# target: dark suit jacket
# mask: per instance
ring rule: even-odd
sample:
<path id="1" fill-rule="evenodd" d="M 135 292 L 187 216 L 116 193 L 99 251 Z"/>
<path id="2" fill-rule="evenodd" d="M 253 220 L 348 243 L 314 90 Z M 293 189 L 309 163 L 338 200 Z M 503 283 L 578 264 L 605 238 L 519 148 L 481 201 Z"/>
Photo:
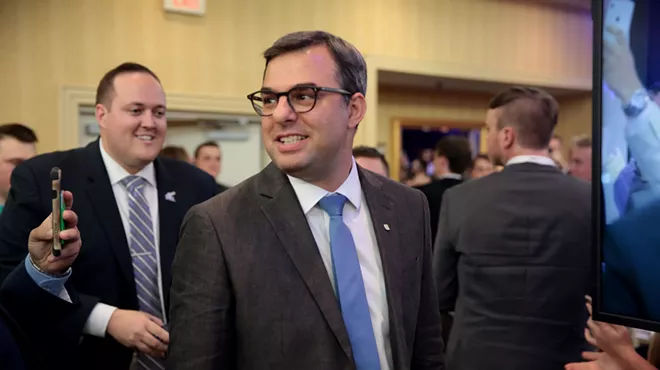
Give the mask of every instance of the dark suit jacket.
<path id="1" fill-rule="evenodd" d="M 454 322 L 447 350 L 447 367 L 451 370 L 511 369 L 560 370 L 566 363 L 581 360 L 581 351 L 586 348 L 583 333 L 587 316 L 584 296 L 591 291 L 591 201 L 589 184 L 563 174 L 556 168 L 532 163 L 507 165 L 501 172 L 457 186 L 447 191 L 444 197 L 434 255 L 434 274 L 437 282 L 440 309 L 445 312 L 455 310 Z"/>
<path id="2" fill-rule="evenodd" d="M 65 337 L 70 334 L 80 339 L 84 324 L 94 306 L 101 302 L 124 309 L 138 310 L 138 306 L 130 253 L 122 223 L 108 175 L 102 160 L 98 140 L 83 148 L 40 155 L 17 167 L 12 174 L 11 189 L 6 205 L 0 217 L 0 275 L 3 280 L 15 267 L 23 262 L 27 254 L 27 242 L 30 231 L 41 223 L 51 213 L 51 187 L 49 174 L 52 167 L 57 166 L 62 170 L 62 189 L 70 191 L 75 195 L 73 209 L 79 217 L 78 225 L 84 245 L 73 266 L 73 273 L 69 281 L 80 302 L 69 306 L 70 312 L 61 318 L 68 323 L 61 328 L 71 333 L 56 333 Z M 216 194 L 217 186 L 211 176 L 187 163 L 165 158 L 159 158 L 154 161 L 159 201 L 160 257 L 164 296 L 167 308 L 169 300 L 169 287 L 171 283 L 171 265 L 178 240 L 178 230 L 185 214 L 191 206 L 208 199 Z M 85 335 L 80 344 L 77 365 L 84 369 L 127 369 L 132 351 L 120 345 L 108 335 L 105 339 Z M 24 307 L 36 316 L 45 306 L 31 304 Z M 165 200 L 165 193 L 176 191 L 176 202 Z M 14 293 L 16 299 L 29 301 L 29 297 L 19 291 Z M 26 282 L 16 282 L 8 285 L 8 289 L 26 286 Z M 26 274 L 14 274 L 11 278 L 20 279 L 30 278 Z"/>
<path id="3" fill-rule="evenodd" d="M 439 216 L 441 211 L 442 198 L 446 190 L 456 185 L 461 184 L 463 180 L 448 178 L 441 179 L 435 179 L 430 183 L 416 188 L 423 192 L 427 199 L 429 206 L 431 226 L 432 241 L 434 242 L 437 234 Z"/>
<path id="4" fill-rule="evenodd" d="M 660 298 L 657 287 L 660 277 L 660 270 L 657 265 L 660 260 L 660 235 L 657 224 L 660 214 L 660 202 L 655 202 L 645 207 L 632 210 L 610 225 L 605 226 L 603 245 L 603 264 L 601 288 L 602 294 L 602 308 L 603 312 L 635 317 L 648 320 L 660 321 Z"/>
<path id="5" fill-rule="evenodd" d="M 328 370 L 354 369 L 351 347 L 336 297 L 313 236 L 295 193 L 285 174 L 272 163 L 256 176 L 212 199 L 191 209 L 186 217 L 173 267 L 171 315 L 171 342 L 167 368 L 171 370 L 242 369 L 305 369 Z M 444 369 L 440 321 L 431 273 L 429 218 L 426 202 L 421 193 L 358 168 L 361 183 L 371 215 L 383 265 L 390 320 L 390 338 L 395 369 Z"/>

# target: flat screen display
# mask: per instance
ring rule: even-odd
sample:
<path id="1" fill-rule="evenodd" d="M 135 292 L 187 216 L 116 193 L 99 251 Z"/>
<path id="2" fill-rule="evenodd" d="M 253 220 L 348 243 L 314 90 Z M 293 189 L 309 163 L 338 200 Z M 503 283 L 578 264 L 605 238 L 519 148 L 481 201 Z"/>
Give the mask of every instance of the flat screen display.
<path id="1" fill-rule="evenodd" d="M 660 0 L 597 0 L 593 3 L 594 37 L 594 157 L 593 169 L 595 236 L 599 270 L 595 307 L 595 319 L 660 332 L 660 82 Z"/>

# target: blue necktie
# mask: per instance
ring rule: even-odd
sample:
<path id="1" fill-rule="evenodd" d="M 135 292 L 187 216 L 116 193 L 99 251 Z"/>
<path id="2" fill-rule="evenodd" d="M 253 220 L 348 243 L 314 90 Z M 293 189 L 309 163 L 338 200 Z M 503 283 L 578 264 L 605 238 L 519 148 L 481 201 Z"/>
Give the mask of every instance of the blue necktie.
<path id="1" fill-rule="evenodd" d="M 129 247 L 132 258 L 133 269 L 139 307 L 140 310 L 163 320 L 158 282 L 158 259 L 153 230 L 153 225 L 149 205 L 144 195 L 145 179 L 138 176 L 128 176 L 119 182 L 126 188 L 128 195 L 129 221 Z M 164 369 L 164 363 L 161 359 L 139 352 L 134 368 L 151 370 Z"/>
<path id="2" fill-rule="evenodd" d="M 379 358 L 361 271 L 356 249 L 351 232 L 343 221 L 342 215 L 346 197 L 340 194 L 332 194 L 320 199 L 319 205 L 330 217 L 329 232 L 335 282 L 342 315 L 349 337 L 357 370 L 380 370 Z"/>

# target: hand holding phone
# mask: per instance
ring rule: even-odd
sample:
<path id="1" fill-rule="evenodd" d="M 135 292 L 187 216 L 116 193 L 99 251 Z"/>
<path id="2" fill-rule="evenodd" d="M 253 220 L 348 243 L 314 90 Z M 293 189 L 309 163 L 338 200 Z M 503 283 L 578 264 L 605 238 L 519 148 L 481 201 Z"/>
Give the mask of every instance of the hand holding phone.
<path id="1" fill-rule="evenodd" d="M 60 168 L 55 167 L 51 170 L 50 175 L 52 186 L 52 228 L 53 232 L 52 253 L 56 257 L 61 255 L 62 248 L 65 242 L 60 239 L 60 231 L 65 230 L 65 225 L 62 216 L 65 210 L 64 205 L 61 188 L 61 176 L 62 174 Z"/>
<path id="2" fill-rule="evenodd" d="M 608 42 L 615 43 L 617 42 L 615 37 L 612 33 L 607 31 L 608 26 L 609 27 L 620 29 L 624 34 L 627 44 L 630 45 L 630 31 L 635 7 L 635 3 L 631 0 L 611 0 L 608 7 L 605 10 L 605 17 L 603 39 Z"/>

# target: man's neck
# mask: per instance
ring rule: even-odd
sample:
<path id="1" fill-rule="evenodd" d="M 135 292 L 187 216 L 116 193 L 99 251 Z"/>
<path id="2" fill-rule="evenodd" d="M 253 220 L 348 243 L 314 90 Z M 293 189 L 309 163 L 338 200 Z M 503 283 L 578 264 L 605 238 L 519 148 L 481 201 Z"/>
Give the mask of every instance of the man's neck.
<path id="1" fill-rule="evenodd" d="M 515 157 L 522 156 L 540 156 L 549 158 L 548 151 L 545 149 L 535 149 L 519 148 L 511 153 L 506 159 L 503 163 L 507 163 L 510 160 Z"/>
<path id="2" fill-rule="evenodd" d="M 0 208 L 4 206 L 6 202 L 7 196 L 5 193 L 4 195 L 0 195 Z"/>

